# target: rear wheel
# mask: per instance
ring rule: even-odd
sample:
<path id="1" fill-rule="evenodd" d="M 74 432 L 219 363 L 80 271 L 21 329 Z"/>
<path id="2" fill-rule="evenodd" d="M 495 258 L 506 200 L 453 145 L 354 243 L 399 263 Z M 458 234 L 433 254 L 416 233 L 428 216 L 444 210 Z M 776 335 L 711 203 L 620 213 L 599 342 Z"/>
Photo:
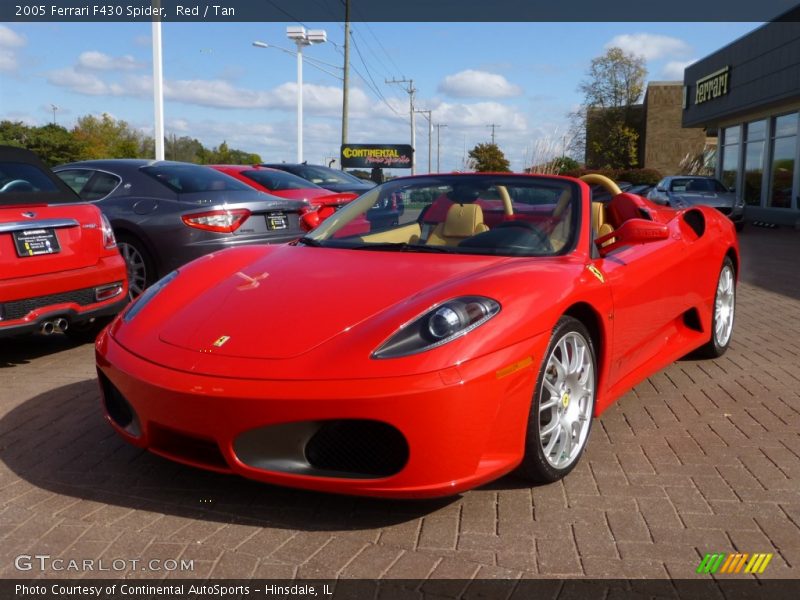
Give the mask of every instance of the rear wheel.
<path id="1" fill-rule="evenodd" d="M 583 452 L 589 435 L 595 402 L 597 374 L 595 353 L 591 337 L 584 325 L 576 319 L 566 316 L 560 319 L 553 331 L 537 380 L 527 428 L 525 455 L 520 470 L 524 476 L 540 483 L 554 482 L 562 478 L 574 468 Z"/>
<path id="2" fill-rule="evenodd" d="M 156 280 L 153 262 L 141 241 L 134 237 L 124 234 L 117 237 L 117 245 L 122 256 L 126 263 L 129 289 L 129 296 L 132 300 L 137 297 L 150 285 Z"/>
<path id="3" fill-rule="evenodd" d="M 712 314 L 711 335 L 709 342 L 699 349 L 699 355 L 711 358 L 716 358 L 722 356 L 728 348 L 732 337 L 735 312 L 735 288 L 736 284 L 735 271 L 732 260 L 727 256 L 723 263 L 718 280 Z"/>

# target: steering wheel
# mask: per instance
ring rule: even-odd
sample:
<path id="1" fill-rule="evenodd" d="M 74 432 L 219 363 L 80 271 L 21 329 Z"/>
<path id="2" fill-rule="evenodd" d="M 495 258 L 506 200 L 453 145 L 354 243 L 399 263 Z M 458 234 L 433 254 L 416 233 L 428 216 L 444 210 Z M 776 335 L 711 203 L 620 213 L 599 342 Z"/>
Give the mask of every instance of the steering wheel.
<path id="1" fill-rule="evenodd" d="M 33 185 L 26 180 L 20 179 L 15 179 L 10 181 L 3 185 L 0 189 L 0 193 L 15 191 L 34 191 L 35 189 Z"/>
<path id="2" fill-rule="evenodd" d="M 581 176 L 580 180 L 585 182 L 590 185 L 600 185 L 613 197 L 623 192 L 614 181 L 607 177 L 600 174 L 592 173 Z"/>

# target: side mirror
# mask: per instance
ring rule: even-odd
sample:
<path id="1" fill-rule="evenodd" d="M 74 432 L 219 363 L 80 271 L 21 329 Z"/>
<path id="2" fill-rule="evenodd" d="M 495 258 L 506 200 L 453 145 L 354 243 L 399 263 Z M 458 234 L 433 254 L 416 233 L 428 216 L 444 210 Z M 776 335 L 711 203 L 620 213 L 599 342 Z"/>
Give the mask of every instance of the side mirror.
<path id="1" fill-rule="evenodd" d="M 643 219 L 629 219 L 613 232 L 594 239 L 601 256 L 605 256 L 619 247 L 648 243 L 668 239 L 669 235 L 669 230 L 666 224 Z"/>

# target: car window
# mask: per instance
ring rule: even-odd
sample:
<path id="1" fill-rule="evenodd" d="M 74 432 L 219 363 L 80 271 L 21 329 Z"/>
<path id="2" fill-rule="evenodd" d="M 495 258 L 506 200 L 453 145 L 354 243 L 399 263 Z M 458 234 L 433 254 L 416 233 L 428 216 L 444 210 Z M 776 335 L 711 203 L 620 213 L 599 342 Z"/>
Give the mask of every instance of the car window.
<path id="1" fill-rule="evenodd" d="M 287 172 L 274 170 L 272 171 L 254 169 L 241 172 L 241 175 L 258 183 L 268 189 L 274 191 L 293 190 L 315 188 L 320 187 L 307 180 Z"/>
<path id="2" fill-rule="evenodd" d="M 345 173 L 341 171 L 313 165 L 299 165 L 296 172 L 302 177 L 314 183 L 323 187 L 325 183 L 344 184 L 349 185 L 355 183 L 361 183 L 361 180 Z"/>
<path id="3" fill-rule="evenodd" d="M 93 171 L 84 169 L 71 169 L 56 172 L 56 175 L 70 187 L 75 192 L 80 195 L 83 188 L 91 178 Z"/>
<path id="4" fill-rule="evenodd" d="M 105 197 L 115 190 L 117 186 L 121 183 L 121 179 L 113 174 L 101 171 L 97 171 L 80 193 L 81 198 L 88 200 L 97 200 Z"/>
<path id="5" fill-rule="evenodd" d="M 197 165 L 183 164 L 164 164 L 144 167 L 139 170 L 147 175 L 177 193 L 192 193 L 218 191 L 252 191 L 252 188 L 241 182 L 212 168 Z"/>
<path id="6" fill-rule="evenodd" d="M 0 162 L 0 194 L 13 193 L 58 192 L 58 188 L 48 175 L 37 166 L 32 164 L 9 161 Z"/>
<path id="7" fill-rule="evenodd" d="M 702 178 L 681 178 L 673 180 L 670 186 L 670 191 L 677 192 L 726 192 L 727 190 L 723 185 L 714 179 Z"/>

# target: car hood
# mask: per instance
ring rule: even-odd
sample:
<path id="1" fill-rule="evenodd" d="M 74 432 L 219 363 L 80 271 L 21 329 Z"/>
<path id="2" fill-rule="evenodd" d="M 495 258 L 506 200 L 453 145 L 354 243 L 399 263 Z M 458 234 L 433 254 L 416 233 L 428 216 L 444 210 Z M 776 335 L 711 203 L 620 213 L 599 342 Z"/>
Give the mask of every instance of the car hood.
<path id="1" fill-rule="evenodd" d="M 736 199 L 735 194 L 731 193 L 705 192 L 682 192 L 680 193 L 670 193 L 670 199 L 681 199 L 688 205 L 704 205 L 714 207 L 732 207 L 735 203 Z"/>
<path id="2" fill-rule="evenodd" d="M 162 342 L 193 351 L 233 357 L 264 359 L 284 359 L 299 356 L 356 327 L 361 323 L 399 303 L 413 302 L 416 295 L 456 279 L 462 279 L 506 259 L 501 257 L 436 255 L 374 251 L 283 246 L 277 247 L 243 267 L 215 278 L 203 293 L 192 296 L 162 326 L 159 335 Z"/>

